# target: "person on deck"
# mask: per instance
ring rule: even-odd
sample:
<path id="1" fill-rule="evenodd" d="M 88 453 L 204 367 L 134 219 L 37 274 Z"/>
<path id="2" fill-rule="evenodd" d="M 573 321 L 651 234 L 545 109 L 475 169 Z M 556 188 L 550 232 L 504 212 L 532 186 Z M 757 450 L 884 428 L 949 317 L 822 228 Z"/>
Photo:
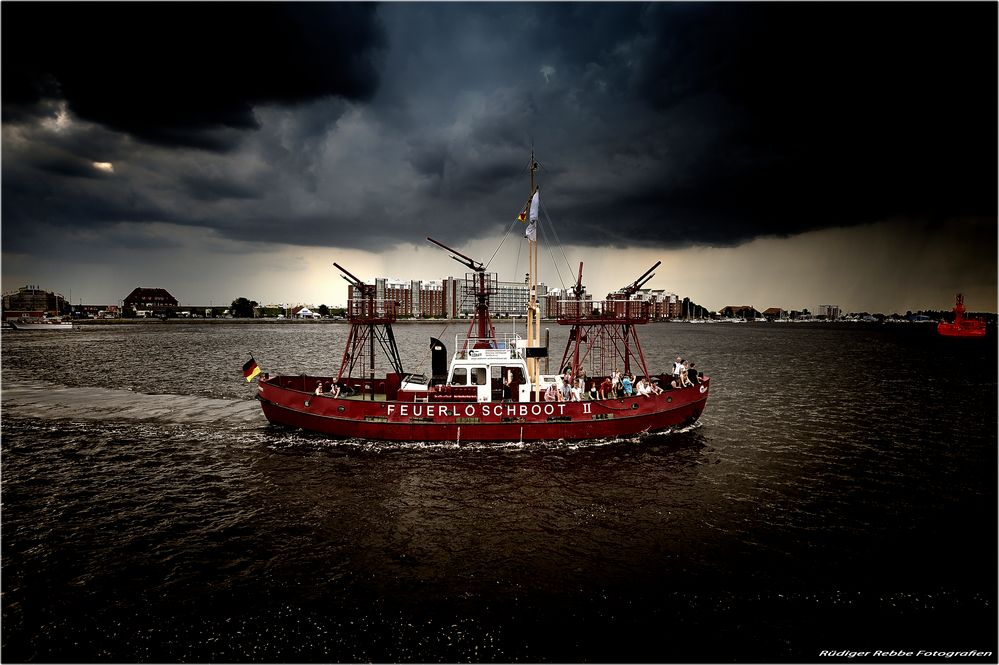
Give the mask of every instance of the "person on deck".
<path id="1" fill-rule="evenodd" d="M 606 399 L 612 396 L 613 387 L 613 383 L 610 377 L 607 377 L 601 382 L 599 390 L 599 395 L 600 399 Z"/>
<path id="2" fill-rule="evenodd" d="M 681 356 L 679 354 L 676 358 L 672 372 L 672 377 L 679 377 L 681 373 L 684 368 L 684 362 Z"/>
<path id="3" fill-rule="evenodd" d="M 505 377 L 503 380 L 503 385 L 504 399 L 512 401 L 516 399 L 516 392 L 517 388 L 514 382 L 513 369 L 508 369 Z"/>
<path id="4" fill-rule="evenodd" d="M 572 395 L 571 383 L 563 377 L 560 380 L 560 385 L 559 389 L 560 401 L 571 401 Z"/>
<path id="5" fill-rule="evenodd" d="M 699 373 L 695 368 L 695 363 L 690 363 L 687 371 L 687 375 L 688 379 L 692 385 L 696 385 L 700 383 Z"/>
<path id="6" fill-rule="evenodd" d="M 680 379 L 680 387 L 691 387 L 694 385 L 690 382 L 687 371 L 686 369 L 681 372 Z"/>
<path id="7" fill-rule="evenodd" d="M 600 394 L 597 388 L 597 385 L 595 381 L 591 381 L 589 385 L 590 385 L 588 393 L 588 398 L 591 400 L 596 400 L 600 398 Z"/>
<path id="8" fill-rule="evenodd" d="M 322 381 L 317 381 L 316 390 L 315 388 L 314 394 L 318 396 L 322 395 L 324 394 Z"/>
<path id="9" fill-rule="evenodd" d="M 633 393 L 633 385 L 631 379 L 628 375 L 624 375 L 621 380 L 621 383 L 623 387 L 623 393 L 625 397 L 630 397 Z"/>
<path id="10" fill-rule="evenodd" d="M 547 402 L 555 402 L 559 400 L 558 394 L 558 390 L 555 384 L 553 382 L 546 390 L 544 394 L 544 400 Z"/>

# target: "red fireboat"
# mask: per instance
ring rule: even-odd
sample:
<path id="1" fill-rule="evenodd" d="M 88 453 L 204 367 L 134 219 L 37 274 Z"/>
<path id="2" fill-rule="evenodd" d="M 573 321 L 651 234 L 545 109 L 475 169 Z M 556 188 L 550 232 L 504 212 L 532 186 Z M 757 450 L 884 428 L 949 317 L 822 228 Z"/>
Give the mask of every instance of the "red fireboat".
<path id="1" fill-rule="evenodd" d="M 946 336 L 957 337 L 984 337 L 986 334 L 986 324 L 984 321 L 972 318 L 964 318 L 965 311 L 963 294 L 958 293 L 956 296 L 956 303 L 953 309 L 954 317 L 954 323 L 940 322 L 937 329 L 939 334 Z"/>
<path id="2" fill-rule="evenodd" d="M 476 298 L 476 309 L 466 334 L 456 335 L 453 355 L 449 364 L 444 342 L 430 338 L 431 372 L 424 374 L 405 373 L 392 329 L 398 303 L 377 299 L 376 287 L 365 283 L 336 263 L 342 277 L 356 288 L 348 309 L 350 330 L 338 372 L 332 376 L 266 375 L 258 381 L 258 399 L 269 422 L 342 438 L 405 442 L 520 442 L 599 439 L 625 437 L 695 424 L 704 409 L 711 383 L 705 376 L 691 386 L 672 388 L 673 376 L 649 372 L 636 329 L 649 321 L 649 303 L 630 299 L 595 301 L 583 299 L 582 262 L 572 299 L 559 301 L 554 316 L 559 324 L 571 326 L 558 374 L 541 374 L 542 360 L 548 357 L 548 348 L 539 344 L 540 310 L 537 299 L 537 216 L 539 193 L 533 181 L 538 164 L 531 155 L 531 196 L 520 218 L 531 215 L 526 238 L 529 243 L 529 295 L 526 339 L 517 334 L 497 335 L 489 315 L 489 298 L 499 290 L 496 273 L 487 273 L 483 264 L 431 238 L 427 240 L 452 253 L 452 258 L 472 270 L 465 275 L 466 291 Z M 556 399 L 549 387 L 561 385 L 566 376 L 572 385 L 600 386 L 619 369 L 645 379 L 645 394 L 623 395 L 598 391 L 597 398 Z M 651 278 L 658 263 L 622 291 L 627 299 Z M 375 376 L 376 346 L 394 370 Z"/>

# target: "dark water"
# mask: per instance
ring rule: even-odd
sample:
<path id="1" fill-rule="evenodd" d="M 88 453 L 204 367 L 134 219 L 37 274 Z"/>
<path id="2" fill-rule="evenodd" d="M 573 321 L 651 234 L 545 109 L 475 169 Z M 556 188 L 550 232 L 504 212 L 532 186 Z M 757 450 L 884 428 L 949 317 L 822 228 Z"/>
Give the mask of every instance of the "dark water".
<path id="1" fill-rule="evenodd" d="M 997 357 L 994 340 L 946 340 L 922 325 L 650 325 L 642 338 L 651 365 L 663 369 L 678 351 L 714 378 L 711 399 L 698 427 L 636 440 L 491 446 L 445 443 L 384 446 L 277 430 L 266 424 L 239 370 L 251 351 L 265 371 L 319 373 L 338 363 L 346 328 L 332 325 L 186 325 L 94 327 L 63 334 L 5 332 L 2 339 L 2 657 L 4 661 L 257 662 L 625 662 L 824 661 L 820 650 L 991 651 L 996 662 Z M 408 367 L 421 370 L 429 335 L 439 335 L 441 325 L 410 325 L 396 329 Z M 552 327 L 553 347 L 565 333 Z"/>

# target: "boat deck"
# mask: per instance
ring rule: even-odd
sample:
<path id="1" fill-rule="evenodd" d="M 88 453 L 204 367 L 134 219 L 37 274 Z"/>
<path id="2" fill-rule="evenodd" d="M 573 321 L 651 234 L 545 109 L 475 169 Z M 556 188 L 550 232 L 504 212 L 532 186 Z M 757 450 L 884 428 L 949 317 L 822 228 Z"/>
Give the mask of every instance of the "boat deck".
<path id="1" fill-rule="evenodd" d="M 387 401 L 387 396 L 383 393 L 374 393 L 374 398 L 372 401 L 372 396 L 369 392 L 363 394 L 358 394 L 342 397 L 340 398 L 343 399 L 357 401 L 369 401 L 382 402 Z"/>

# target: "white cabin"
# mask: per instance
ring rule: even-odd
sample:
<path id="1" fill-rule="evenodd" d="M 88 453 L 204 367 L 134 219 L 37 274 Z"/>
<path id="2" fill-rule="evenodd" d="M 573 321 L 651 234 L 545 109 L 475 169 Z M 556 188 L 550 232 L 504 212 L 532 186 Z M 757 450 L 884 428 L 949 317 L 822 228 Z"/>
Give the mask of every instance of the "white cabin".
<path id="1" fill-rule="evenodd" d="M 506 399 L 527 403 L 531 398 L 531 388 L 525 355 L 526 341 L 521 339 L 519 335 L 507 334 L 496 340 L 496 348 L 470 348 L 463 350 L 466 340 L 456 336 L 455 345 L 456 351 L 452 358 L 448 374 L 447 383 L 452 386 L 475 386 L 477 390 L 477 402 L 502 401 Z M 468 338 L 467 343 L 468 347 L 472 347 L 478 338 Z M 508 387 L 512 381 L 513 391 Z"/>

